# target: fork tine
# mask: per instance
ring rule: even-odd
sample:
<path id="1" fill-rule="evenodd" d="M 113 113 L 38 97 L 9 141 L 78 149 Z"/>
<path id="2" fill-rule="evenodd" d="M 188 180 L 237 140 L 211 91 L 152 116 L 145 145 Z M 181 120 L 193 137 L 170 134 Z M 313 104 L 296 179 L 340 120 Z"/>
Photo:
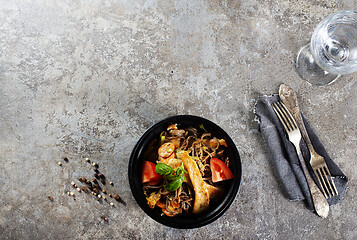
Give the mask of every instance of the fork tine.
<path id="1" fill-rule="evenodd" d="M 327 167 L 328 166 L 324 166 L 323 168 L 322 166 L 322 170 L 327 181 L 330 191 L 330 194 L 331 192 L 332 196 L 335 196 L 335 188 L 334 190 L 331 184 L 331 180 L 333 185 L 334 185 L 331 175 L 330 176 L 329 171 Z"/>
<path id="2" fill-rule="evenodd" d="M 288 133 L 290 130 L 290 129 L 283 119 L 282 116 L 282 114 L 276 103 L 273 103 L 272 105 L 273 109 L 278 117 L 283 126 Z"/>
<path id="3" fill-rule="evenodd" d="M 329 179 L 324 167 L 322 167 L 321 170 L 323 174 L 323 175 L 326 180 L 328 187 L 328 189 L 330 197 L 335 195 L 330 183 Z"/>
<path id="4" fill-rule="evenodd" d="M 290 124 L 291 124 L 292 128 L 293 129 L 297 128 L 297 125 L 294 118 L 291 114 L 289 110 L 286 107 L 284 103 L 280 101 L 280 102 L 277 103 L 281 106 L 281 108 L 286 116 L 289 120 Z"/>
<path id="5" fill-rule="evenodd" d="M 317 170 L 315 169 L 313 169 L 314 172 L 319 184 L 321 187 L 321 189 L 326 199 L 327 197 L 328 199 L 328 197 L 323 186 L 321 182 L 320 177 L 318 174 Z"/>
<path id="6" fill-rule="evenodd" d="M 283 110 L 279 104 L 278 106 L 278 102 L 277 102 L 273 104 L 273 108 L 282 124 L 287 132 L 289 132 L 293 130 L 293 126 L 292 128 L 291 124 L 282 111 Z"/>
<path id="7" fill-rule="evenodd" d="M 289 116 L 290 119 L 297 129 L 297 126 L 294 118 L 291 114 L 289 110 L 288 110 L 283 102 L 280 101 L 278 102 L 279 104 L 282 108 L 283 109 L 284 109 L 285 114 Z"/>
<path id="8" fill-rule="evenodd" d="M 321 185 L 321 188 L 324 188 L 328 194 L 329 199 L 331 196 L 329 188 L 328 188 L 326 183 L 325 180 L 324 175 L 326 174 L 323 174 L 321 169 L 323 168 L 319 168 L 318 167 L 317 172 L 320 174 L 316 176 L 321 179 L 323 183 L 323 185 Z"/>
<path id="9" fill-rule="evenodd" d="M 327 166 L 325 166 L 325 169 L 327 173 L 327 178 L 331 181 L 328 181 L 332 183 L 333 195 L 338 195 L 338 192 L 334 182 L 331 175 L 329 170 Z"/>

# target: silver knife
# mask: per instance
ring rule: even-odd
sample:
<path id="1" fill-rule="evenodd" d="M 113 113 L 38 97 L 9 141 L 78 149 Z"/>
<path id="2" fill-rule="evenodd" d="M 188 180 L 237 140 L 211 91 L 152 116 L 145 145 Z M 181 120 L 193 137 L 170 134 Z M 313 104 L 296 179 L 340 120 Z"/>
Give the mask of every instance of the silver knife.
<path id="1" fill-rule="evenodd" d="M 290 86 L 281 83 L 279 90 L 279 96 L 294 118 L 300 130 L 301 134 L 307 145 L 310 151 L 310 156 L 314 158 L 316 153 L 312 145 L 301 116 L 299 107 L 296 96 L 293 90 Z M 315 209 L 318 214 L 323 217 L 327 217 L 329 210 L 329 205 L 326 199 L 321 191 L 312 179 L 313 178 L 306 178 L 309 183 L 308 183 L 312 197 L 312 199 L 315 204 Z"/>

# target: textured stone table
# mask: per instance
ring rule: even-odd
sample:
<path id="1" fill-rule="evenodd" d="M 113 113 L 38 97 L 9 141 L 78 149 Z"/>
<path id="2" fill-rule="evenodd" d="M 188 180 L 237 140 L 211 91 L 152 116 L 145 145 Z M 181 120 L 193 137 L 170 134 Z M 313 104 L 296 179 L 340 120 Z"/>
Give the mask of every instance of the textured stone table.
<path id="1" fill-rule="evenodd" d="M 287 1 L 221 1 L 217 0 L 197 1 L 134 0 L 126 1 L 76 1 L 0 0 L 0 153 L 1 172 L 0 225 L 0 239 L 357 239 L 357 168 L 356 160 L 357 110 L 356 97 L 357 91 L 356 74 L 345 76 L 329 87 L 313 87 L 299 78 L 294 68 L 294 59 L 299 48 L 308 42 L 314 26 L 327 15 L 342 9 L 357 9 L 355 0 L 337 1 Z M 191 114 L 208 118 L 224 128 L 231 135 L 241 154 L 243 169 L 243 179 L 239 193 L 229 210 L 220 219 L 209 225 L 195 230 L 177 230 L 160 225 L 145 215 L 134 200 L 129 187 L 127 172 L 129 156 L 135 143 L 148 127 L 162 119 L 177 114 Z M 350 179 L 347 192 L 341 204 L 332 207 L 328 219 L 322 219 L 305 208 L 303 202 L 289 202 L 284 196 L 270 164 L 270 156 L 257 130 L 253 108 L 255 102 L 260 95 L 275 93 L 282 82 L 294 87 L 300 99 L 302 110 L 336 162 Z M 90 172 L 85 157 L 99 163 L 107 178 L 114 182 L 113 192 L 118 192 L 126 203 L 111 207 L 71 188 L 70 182 Z M 75 191 L 75 196 L 67 196 L 67 191 Z"/>

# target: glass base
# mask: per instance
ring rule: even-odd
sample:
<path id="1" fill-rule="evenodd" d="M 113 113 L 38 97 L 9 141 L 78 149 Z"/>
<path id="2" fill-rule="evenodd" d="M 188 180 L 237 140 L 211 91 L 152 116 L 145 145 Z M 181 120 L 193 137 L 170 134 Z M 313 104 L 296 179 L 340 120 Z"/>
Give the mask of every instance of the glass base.
<path id="1" fill-rule="evenodd" d="M 297 55 L 296 66 L 297 71 L 300 77 L 313 85 L 321 86 L 328 85 L 332 83 L 341 76 L 339 75 L 330 73 L 320 68 L 316 63 L 312 55 L 311 54 L 310 48 L 310 44 L 308 44 L 302 48 L 298 53 Z"/>

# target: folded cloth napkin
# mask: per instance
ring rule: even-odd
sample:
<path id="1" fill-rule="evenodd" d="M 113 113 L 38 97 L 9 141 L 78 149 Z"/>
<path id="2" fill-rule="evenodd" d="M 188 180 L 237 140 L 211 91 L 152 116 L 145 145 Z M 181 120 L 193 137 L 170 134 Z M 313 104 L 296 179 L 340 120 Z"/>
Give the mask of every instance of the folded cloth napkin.
<path id="1" fill-rule="evenodd" d="M 309 189 L 305 177 L 301 168 L 295 148 L 292 143 L 288 140 L 288 136 L 271 106 L 271 103 L 281 100 L 277 94 L 272 96 L 263 96 L 256 102 L 255 109 L 255 113 L 259 121 L 259 130 L 261 133 L 263 138 L 267 145 L 270 152 L 272 164 L 281 183 L 282 187 L 288 198 L 293 201 L 306 199 L 308 209 L 313 209 L 313 205 Z M 338 195 L 327 199 L 328 203 L 331 205 L 336 204 L 340 202 L 345 192 L 348 180 L 348 179 L 339 168 L 332 160 L 329 156 L 323 145 L 304 117 L 303 115 L 302 117 L 313 146 L 316 152 L 325 158 L 326 163 L 334 180 L 334 182 L 338 191 Z M 310 155 L 308 148 L 303 139 L 300 144 L 303 156 L 311 174 L 312 173 L 312 170 L 309 163 Z M 318 184 L 313 173 L 312 175 L 316 183 Z"/>

